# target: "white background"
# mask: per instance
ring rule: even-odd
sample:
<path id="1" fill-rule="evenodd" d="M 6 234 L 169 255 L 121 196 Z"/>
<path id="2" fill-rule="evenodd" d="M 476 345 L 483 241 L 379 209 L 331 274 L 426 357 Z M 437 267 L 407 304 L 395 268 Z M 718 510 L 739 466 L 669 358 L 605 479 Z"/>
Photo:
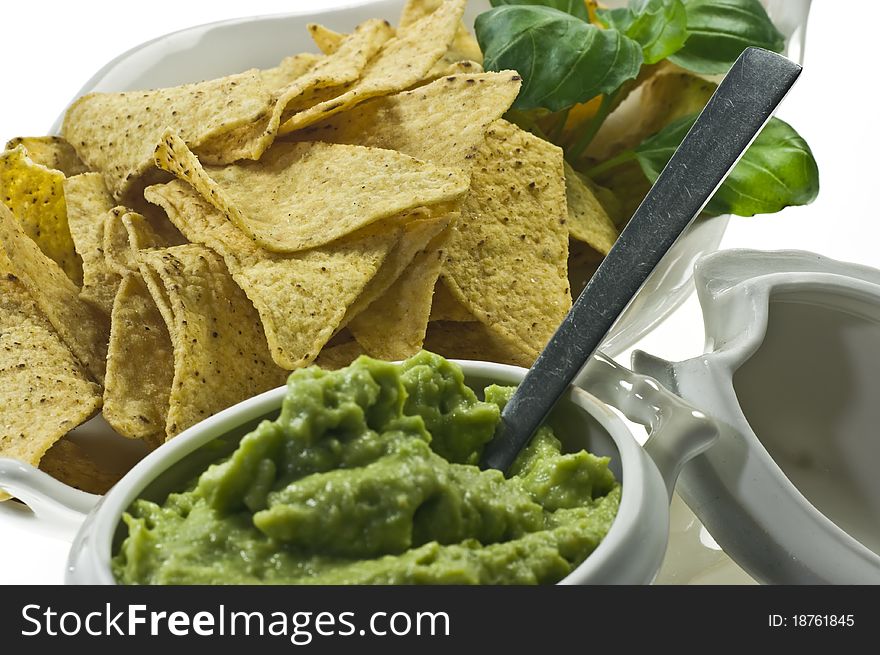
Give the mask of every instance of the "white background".
<path id="1" fill-rule="evenodd" d="M 880 148 L 877 126 L 876 83 L 876 26 L 880 21 L 880 3 L 814 1 L 808 28 L 804 74 L 778 114 L 794 125 L 812 147 L 820 166 L 822 188 L 819 199 L 809 207 L 788 209 L 778 215 L 751 218 L 733 218 L 722 244 L 722 248 L 807 249 L 836 258 L 880 267 L 880 243 L 876 199 L 880 184 L 875 154 Z M 188 26 L 236 17 L 360 4 L 357 0 L 266 0 L 195 2 L 156 0 L 149 2 L 41 2 L 13 0 L 2 3 L 3 32 L 0 42 L 0 143 L 15 136 L 44 134 L 84 82 L 107 61 L 139 43 Z M 0 526 L 0 584 L 59 582 L 68 543 L 35 534 L 5 534 Z M 702 353 L 702 322 L 698 305 L 693 297 L 681 309 L 639 344 L 640 348 L 674 361 Z"/>

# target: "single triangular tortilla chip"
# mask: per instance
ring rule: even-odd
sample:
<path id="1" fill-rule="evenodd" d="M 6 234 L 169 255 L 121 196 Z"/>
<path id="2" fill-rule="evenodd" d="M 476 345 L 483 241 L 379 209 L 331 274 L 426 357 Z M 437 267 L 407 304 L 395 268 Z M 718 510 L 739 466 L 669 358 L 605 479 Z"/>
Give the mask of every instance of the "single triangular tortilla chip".
<path id="1" fill-rule="evenodd" d="M 156 165 L 183 179 L 262 247 L 273 252 L 293 252 L 321 246 L 376 222 L 415 208 L 453 201 L 467 191 L 467 177 L 454 169 L 440 168 L 392 150 L 318 142 L 278 143 L 268 150 L 259 162 L 245 162 L 219 167 L 202 165 L 182 140 L 167 133 L 156 151 Z"/>
<path id="2" fill-rule="evenodd" d="M 472 322 L 477 320 L 449 291 L 443 281 L 438 279 L 435 286 L 430 313 L 429 321 Z"/>
<path id="3" fill-rule="evenodd" d="M 74 148 L 64 139 L 58 136 L 43 136 L 39 137 L 18 137 L 7 142 L 6 149 L 11 150 L 22 144 L 32 161 L 47 168 L 61 171 L 65 176 L 70 177 L 88 172 L 88 168 L 79 158 Z"/>
<path id="4" fill-rule="evenodd" d="M 148 188 L 145 193 L 147 200 L 163 207 L 171 220 L 189 240 L 205 245 L 222 255 L 233 278 L 253 303 L 261 318 L 272 357 L 280 367 L 290 370 L 309 364 L 339 327 L 348 307 L 354 302 L 377 272 L 391 250 L 400 238 L 402 228 L 382 223 L 323 247 L 292 254 L 271 253 L 258 247 L 242 232 L 184 182 L 176 181 Z"/>
<path id="5" fill-rule="evenodd" d="M 323 25 L 310 22 L 307 26 L 309 33 L 316 45 L 323 54 L 330 55 L 336 52 L 339 48 L 346 35 L 335 31 Z"/>
<path id="6" fill-rule="evenodd" d="M 209 416 L 244 399 L 283 384 L 287 374 L 272 361 L 259 315 L 250 301 L 232 279 L 221 257 L 202 245 L 188 244 L 164 249 L 140 250 L 138 254 L 141 274 L 153 298 L 163 298 L 165 302 L 157 304 L 170 334 L 173 347 L 174 372 L 165 431 L 169 438 Z"/>
<path id="7" fill-rule="evenodd" d="M 61 171 L 48 168 L 34 162 L 29 156 L 23 144 L 0 154 L 0 200 L 17 218 L 26 234 L 39 246 L 40 250 L 57 263 L 74 283 L 78 285 L 82 283 L 82 263 L 76 251 L 68 226 L 67 213 L 63 188 L 64 175 Z"/>
<path id="8" fill-rule="evenodd" d="M 103 495 L 121 478 L 124 472 L 117 470 L 111 470 L 98 461 L 82 446 L 69 438 L 58 440 L 46 453 L 40 461 L 39 469 L 67 485 L 88 493 Z"/>
<path id="9" fill-rule="evenodd" d="M 67 209 L 67 218 L 70 231 L 77 252 L 82 259 L 83 281 L 80 297 L 96 306 L 109 316 L 120 279 L 106 264 L 103 246 L 104 222 L 107 213 L 114 207 L 115 202 L 107 190 L 101 175 L 97 173 L 85 173 L 63 180 L 63 187 Z"/>
<path id="10" fill-rule="evenodd" d="M 571 238 L 584 242 L 603 255 L 607 255 L 618 237 L 618 232 L 613 222 L 591 190 L 578 174 L 569 164 L 565 162 L 564 167 L 568 218 L 567 225 Z"/>
<path id="11" fill-rule="evenodd" d="M 63 341 L 96 382 L 103 383 L 109 327 L 106 317 L 96 308 L 79 298 L 79 290 L 54 261 L 46 256 L 24 232 L 16 219 L 6 206 L 0 203 L 0 242 L 5 250 L 14 274 L 20 280 Z"/>
<path id="12" fill-rule="evenodd" d="M 534 353 L 527 351 L 504 339 L 499 339 L 497 335 L 480 322 L 467 322 L 433 321 L 429 323 L 424 343 L 424 349 L 441 355 L 447 358 L 493 362 L 525 367 L 529 367 L 534 363 L 535 357 Z"/>
<path id="13" fill-rule="evenodd" d="M 279 127 L 278 134 L 286 134 L 351 108 L 369 98 L 387 95 L 406 89 L 422 79 L 447 50 L 452 42 L 467 0 L 448 0 L 436 11 L 414 23 L 407 31 L 388 40 L 376 56 L 368 64 L 359 80 L 346 92 L 295 113 Z"/>
<path id="14" fill-rule="evenodd" d="M 453 296 L 500 338 L 537 356 L 571 308 L 571 298 L 567 274 L 568 234 L 562 151 L 556 146 L 500 119 L 490 129 L 474 160 L 470 191 L 462 203 L 461 216 L 447 245 L 448 255 L 443 267 L 442 278 Z"/>
<path id="15" fill-rule="evenodd" d="M 372 278 L 356 301 L 349 307 L 342 325 L 347 325 L 351 319 L 356 317 L 378 299 L 388 292 L 396 283 L 404 272 L 411 268 L 415 258 L 428 246 L 434 238 L 443 233 L 456 216 L 450 212 L 443 212 L 439 217 L 412 220 L 406 224 L 402 237 L 388 255 L 376 275 Z"/>
<path id="16" fill-rule="evenodd" d="M 103 416 L 121 436 L 146 440 L 150 443 L 158 444 L 165 440 L 169 401 L 174 371 L 173 347 L 166 325 L 139 272 L 129 272 L 119 285 L 112 311 L 111 329 L 103 401 Z"/>
<path id="17" fill-rule="evenodd" d="M 66 346 L 24 286 L 13 274 L 0 274 L 0 405 L 2 412 L 0 423 L 0 457 L 10 457 L 36 466 L 49 448 L 71 430 L 95 414 L 101 406 L 101 392 Z M 6 495 L 0 490 L 0 500 Z"/>
<path id="18" fill-rule="evenodd" d="M 425 338 L 432 302 L 433 289 L 443 263 L 443 248 L 450 235 L 448 230 L 436 235 L 413 259 L 409 266 L 385 292 L 352 320 L 348 326 L 357 341 L 370 356 L 387 360 L 401 360 L 413 355 L 421 349 Z"/>
<path id="19" fill-rule="evenodd" d="M 445 77 L 415 89 L 371 100 L 299 132 L 293 138 L 308 139 L 389 149 L 439 165 L 464 168 L 484 140 L 486 129 L 509 109 L 521 87 L 521 78 L 514 70 Z"/>

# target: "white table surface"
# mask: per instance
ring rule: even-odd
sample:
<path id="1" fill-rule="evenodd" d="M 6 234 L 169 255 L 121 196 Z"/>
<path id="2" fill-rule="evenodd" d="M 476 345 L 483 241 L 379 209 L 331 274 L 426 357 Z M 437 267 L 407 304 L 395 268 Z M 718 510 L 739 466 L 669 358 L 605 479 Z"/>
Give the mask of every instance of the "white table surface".
<path id="1" fill-rule="evenodd" d="M 876 123 L 873 52 L 876 36 L 874 26 L 880 22 L 880 3 L 833 3 L 827 0 L 815 0 L 810 18 L 803 75 L 778 114 L 794 125 L 810 144 L 819 163 L 822 188 L 819 198 L 812 206 L 788 209 L 776 215 L 750 218 L 732 217 L 721 248 L 798 249 L 811 250 L 831 257 L 880 267 L 880 220 L 875 209 L 875 197 L 880 187 L 875 160 L 880 144 Z M 246 2 L 219 0 L 209 3 L 186 3 L 179 0 L 154 0 L 150 3 L 124 3 L 100 1 L 46 4 L 17 1 L 3 5 L 4 27 L 0 43 L 0 61 L 4 62 L 0 91 L 0 139 L 43 134 L 82 84 L 107 61 L 138 43 L 190 25 L 243 16 L 358 4 L 358 0 L 250 0 Z M 36 584 L 61 582 L 68 543 L 37 529 L 23 512 L 13 515 L 7 510 L 0 523 L 0 584 Z M 702 354 L 703 329 L 699 306 L 693 295 L 676 313 L 638 344 L 638 348 L 675 361 Z M 618 359 L 627 365 L 628 352 Z"/>

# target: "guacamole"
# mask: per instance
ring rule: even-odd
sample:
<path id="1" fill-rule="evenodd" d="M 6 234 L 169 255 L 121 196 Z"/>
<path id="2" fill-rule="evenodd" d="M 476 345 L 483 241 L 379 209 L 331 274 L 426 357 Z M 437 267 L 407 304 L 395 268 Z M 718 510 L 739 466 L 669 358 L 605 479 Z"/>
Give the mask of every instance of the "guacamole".
<path id="1" fill-rule="evenodd" d="M 309 367 L 291 373 L 279 418 L 263 422 L 243 438 L 234 453 L 209 467 L 182 492 L 171 494 L 161 505 L 139 498 L 124 516 L 129 533 L 111 562 L 117 581 L 130 584 L 403 584 L 408 583 L 503 584 L 554 583 L 565 576 L 592 552 L 606 534 L 616 514 L 621 490 L 605 459 L 583 451 L 565 454 L 550 428 L 544 426 L 514 464 L 507 479 L 500 471 L 477 468 L 481 452 L 494 433 L 501 410 L 514 389 L 490 385 L 482 402 L 465 383 L 459 366 L 431 353 L 422 352 L 399 365 L 363 357 L 338 372 Z"/>

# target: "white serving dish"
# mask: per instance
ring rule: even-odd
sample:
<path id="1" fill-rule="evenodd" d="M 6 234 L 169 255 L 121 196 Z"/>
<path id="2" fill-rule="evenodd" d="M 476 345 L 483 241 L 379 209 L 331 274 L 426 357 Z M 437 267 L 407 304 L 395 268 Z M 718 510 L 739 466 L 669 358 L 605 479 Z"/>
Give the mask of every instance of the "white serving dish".
<path id="1" fill-rule="evenodd" d="M 624 486 L 619 511 L 607 536 L 597 548 L 562 584 L 646 584 L 652 582 L 662 563 L 668 539 L 669 501 L 676 477 L 684 462 L 709 447 L 718 435 L 713 422 L 646 377 L 634 373 L 601 356 L 592 363 L 587 381 L 599 398 L 572 386 L 548 419 L 568 449 L 583 449 L 612 458 L 612 469 Z M 138 496 L 161 501 L 170 491 L 183 489 L 186 483 L 218 457 L 219 440 L 234 444 L 262 419 L 276 417 L 286 390 L 285 386 L 244 401 L 188 429 L 147 456 L 102 498 L 70 488 L 29 465 L 10 459 L 0 459 L 0 486 L 28 504 L 40 519 L 77 529 L 67 564 L 66 581 L 73 584 L 115 584 L 109 564 L 113 548 L 125 534 L 120 516 Z M 478 390 L 492 383 L 518 384 L 526 369 L 493 363 L 462 361 L 467 384 Z M 652 435 L 644 450 L 608 404 L 616 407 L 630 419 L 648 426 Z"/>
<path id="2" fill-rule="evenodd" d="M 728 555 L 759 581 L 775 583 L 880 584 L 880 480 L 875 473 L 880 457 L 880 441 L 876 437 L 880 411 L 880 271 L 860 265 L 843 263 L 808 252 L 731 250 L 711 254 L 699 262 L 695 275 L 706 328 L 706 355 L 674 364 L 641 352 L 633 353 L 634 369 L 651 376 L 718 421 L 722 436 L 712 448 L 685 465 L 677 490 Z"/>

